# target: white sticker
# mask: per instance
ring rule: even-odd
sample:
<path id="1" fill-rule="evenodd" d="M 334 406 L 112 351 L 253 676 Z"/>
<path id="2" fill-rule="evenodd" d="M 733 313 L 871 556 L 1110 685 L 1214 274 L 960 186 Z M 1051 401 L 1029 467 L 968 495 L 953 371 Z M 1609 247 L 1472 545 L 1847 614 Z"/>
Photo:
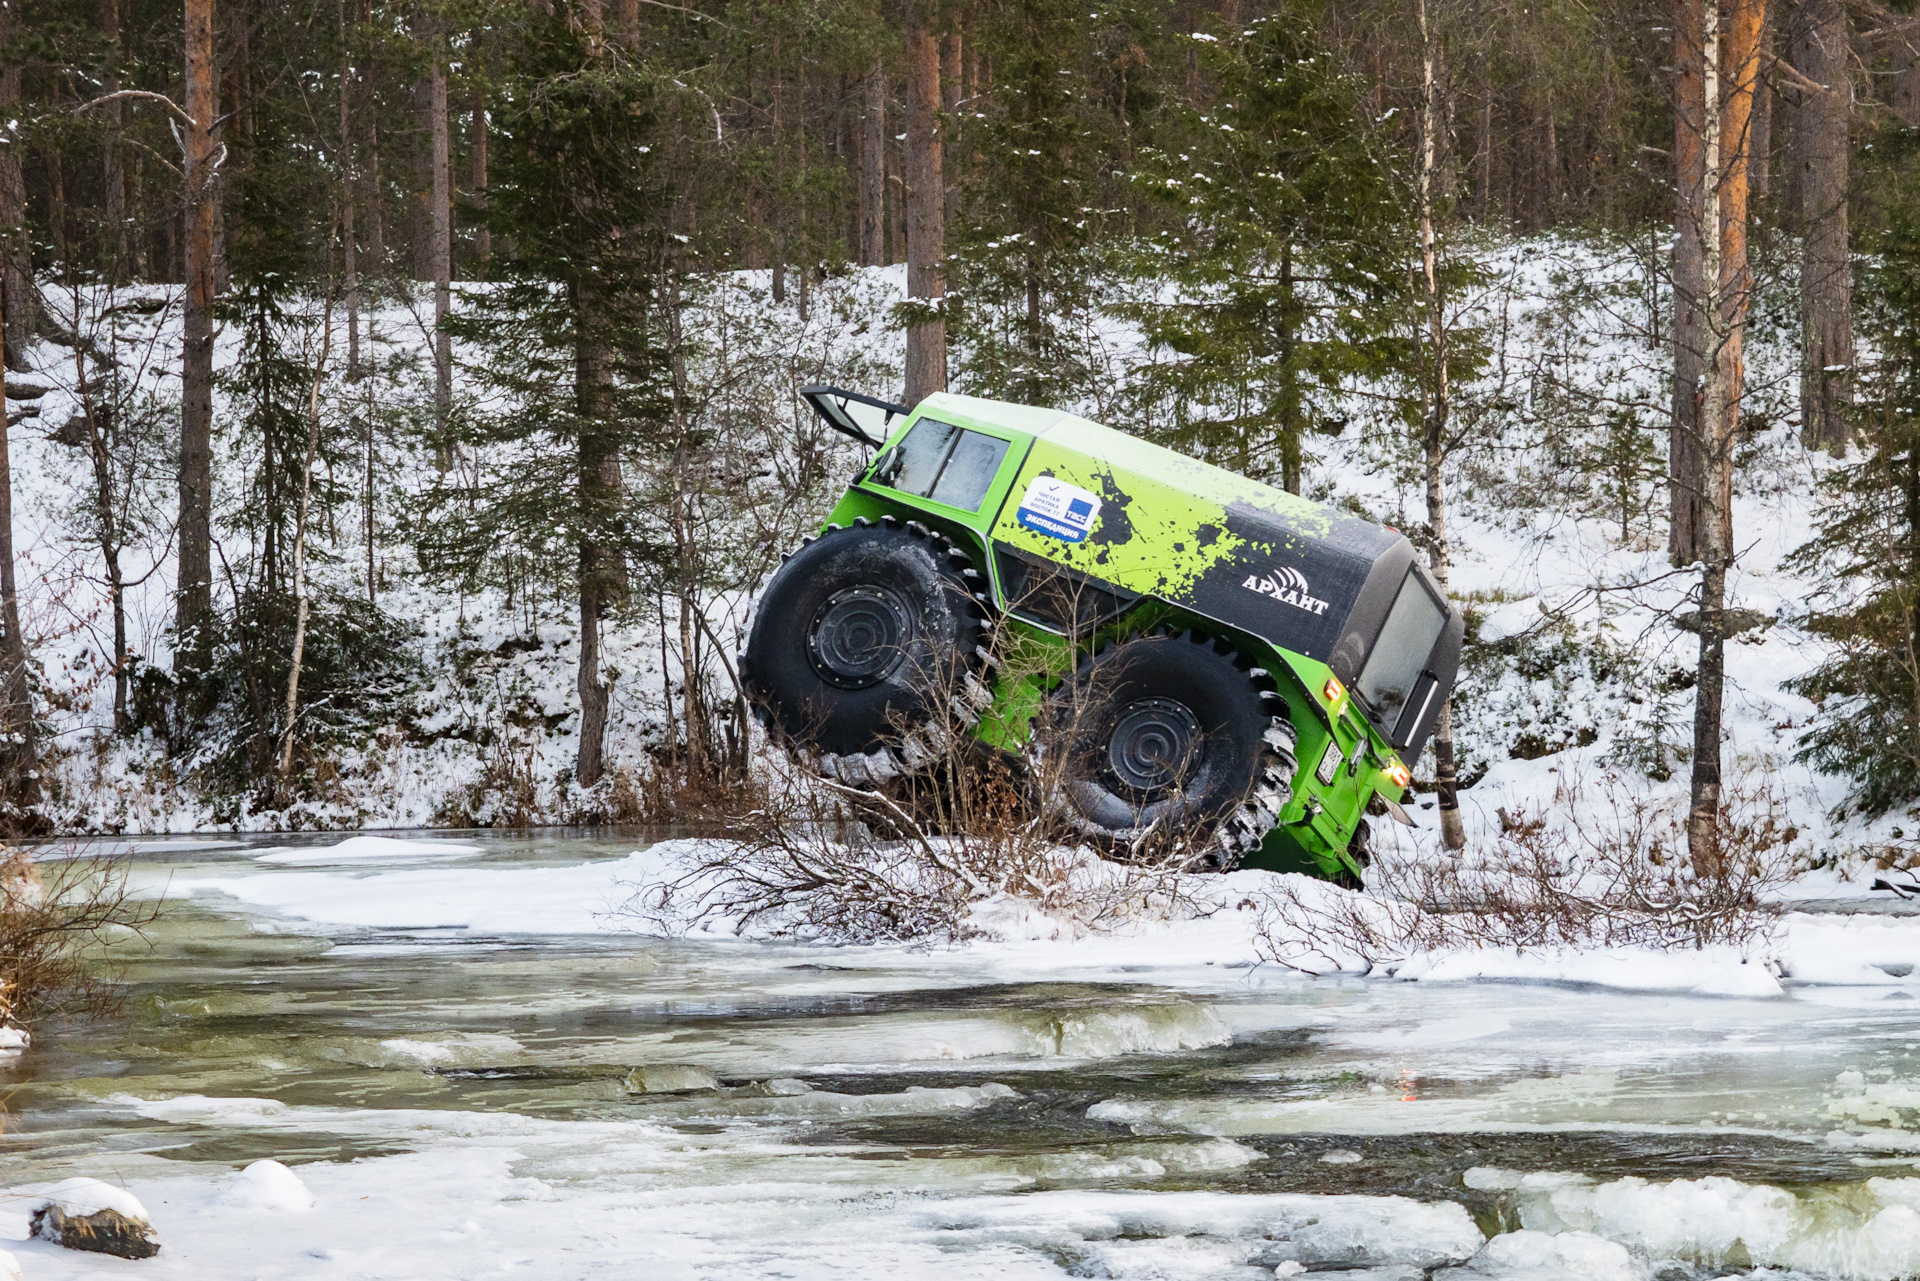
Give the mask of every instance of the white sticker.
<path id="1" fill-rule="evenodd" d="M 1072 543 L 1081 543 L 1088 537 L 1101 509 L 1101 499 L 1085 489 L 1050 476 L 1039 476 L 1030 482 L 1018 506 L 1017 518 L 1020 525 L 1041 534 Z"/>

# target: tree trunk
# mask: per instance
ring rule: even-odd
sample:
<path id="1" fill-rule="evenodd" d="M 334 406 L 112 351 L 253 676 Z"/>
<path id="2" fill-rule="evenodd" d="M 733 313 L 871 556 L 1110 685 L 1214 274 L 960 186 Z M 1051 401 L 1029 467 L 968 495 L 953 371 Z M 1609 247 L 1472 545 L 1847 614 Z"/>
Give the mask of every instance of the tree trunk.
<path id="1" fill-rule="evenodd" d="M 1847 16 L 1843 0 L 1804 0 L 1791 48 L 1794 67 L 1809 79 L 1827 87 L 1824 93 L 1803 89 L 1797 130 L 1799 183 L 1804 230 L 1801 287 L 1803 341 L 1800 386 L 1803 440 L 1809 446 L 1843 456 L 1850 436 L 1848 420 L 1853 360 L 1848 219 L 1849 127 L 1851 112 Z"/>
<path id="2" fill-rule="evenodd" d="M 490 231 L 483 216 L 487 204 L 488 166 L 488 127 L 485 99 L 481 90 L 475 87 L 470 97 L 471 132 L 470 143 L 471 177 L 471 194 L 475 210 L 479 214 L 474 231 L 474 254 L 477 262 L 484 263 L 491 257 Z"/>
<path id="3" fill-rule="evenodd" d="M 114 630 L 113 670 L 115 679 L 113 714 L 114 735 L 128 735 L 132 729 L 128 715 L 128 657 L 123 572 L 121 562 L 122 526 L 116 506 L 115 482 L 107 425 L 88 374 L 87 355 L 78 347 L 74 348 L 75 390 L 87 432 L 87 447 L 94 480 L 94 519 L 107 580 Z"/>
<path id="4" fill-rule="evenodd" d="M 1297 295 L 1292 242 L 1290 238 L 1282 244 L 1279 281 L 1282 297 L 1289 301 L 1278 309 L 1278 370 L 1281 382 L 1277 416 L 1279 421 L 1278 440 L 1281 456 L 1282 487 L 1287 493 L 1300 494 L 1303 482 L 1304 462 L 1302 443 L 1300 372 L 1296 359 L 1297 341 L 1291 304 Z M 1239 433 L 1240 454 L 1235 468 L 1244 474 L 1251 466 L 1250 442 L 1244 428 Z"/>
<path id="5" fill-rule="evenodd" d="M 582 787 L 593 787 L 603 774 L 608 691 L 600 676 L 599 626 L 607 605 L 623 584 L 619 556 L 600 542 L 599 533 L 617 501 L 620 485 L 619 458 L 608 420 L 614 367 L 599 310 L 590 298 L 577 294 L 575 303 L 579 330 L 575 352 L 575 395 L 581 421 L 577 449 L 582 532 L 579 548 L 580 661 L 576 680 L 582 711 L 574 777 Z"/>
<path id="6" fill-rule="evenodd" d="M 886 264 L 885 229 L 886 150 L 885 145 L 886 79 L 883 67 L 877 62 L 866 74 L 863 85 L 864 109 L 861 131 L 861 181 L 859 191 L 859 260 L 862 266 L 878 266 Z"/>
<path id="7" fill-rule="evenodd" d="M 938 42 L 926 26 L 928 0 L 911 0 L 906 34 L 907 102 L 904 163 L 907 204 L 908 297 L 936 310 L 944 296 L 944 186 L 940 127 L 940 59 Z M 908 328 L 904 397 L 909 406 L 948 385 L 945 317 L 937 313 Z"/>
<path id="8" fill-rule="evenodd" d="M 581 717 L 574 775 L 580 786 L 590 788 L 598 783 L 604 772 L 604 742 L 609 702 L 608 689 L 599 677 L 601 601 L 597 588 L 583 580 L 579 600 L 580 652 L 576 687 L 581 701 Z"/>
<path id="9" fill-rule="evenodd" d="M 1491 207 L 1493 136 L 1493 92 L 1491 68 L 1492 56 L 1490 52 L 1482 52 L 1478 59 L 1480 74 L 1480 107 L 1476 156 L 1478 173 L 1478 189 L 1476 195 L 1477 219 L 1483 225 L 1487 222 Z"/>
<path id="10" fill-rule="evenodd" d="M 1905 24 L 1894 31 L 1892 38 L 1892 81 L 1890 95 L 1892 108 L 1907 125 L 1920 124 L 1920 19 L 1906 14 Z"/>
<path id="11" fill-rule="evenodd" d="M 0 834 L 9 836 L 38 825 L 28 813 L 41 799 L 27 647 L 20 623 L 11 506 L 10 445 L 4 399 L 0 399 L 0 634 L 0 761 Z M 16 298 L 11 272 L 0 276 L 0 367 L 6 367 Z M 17 103 L 18 69 L 9 56 L 11 7 L 0 10 L 0 78 L 8 79 L 12 95 L 4 105 L 10 110 Z M 0 225 L 0 249 L 12 261 L 11 247 L 25 232 L 19 220 Z M 5 148 L 9 156 L 17 155 L 16 148 Z"/>
<path id="12" fill-rule="evenodd" d="M 1748 157 L 1749 202 L 1757 217 L 1767 217 L 1768 211 L 1763 207 L 1771 190 L 1771 170 L 1774 93 L 1772 70 L 1777 58 L 1778 19 L 1779 7 L 1783 0 L 1762 0 L 1763 10 L 1750 130 Z"/>
<path id="13" fill-rule="evenodd" d="M 6 738 L 0 745 L 0 835 L 11 836 L 38 825 L 27 812 L 41 801 L 31 689 L 28 674 L 28 654 L 20 622 L 11 511 L 10 443 L 5 415 L 0 405 L 0 631 L 0 731 Z M 5 311 L 11 301 L 0 286 L 0 343 L 4 343 Z M 0 46 L 5 43 L 4 26 L 0 26 Z"/>
<path id="14" fill-rule="evenodd" d="M 959 144 L 959 106 L 962 94 L 963 37 L 957 24 L 955 29 L 941 40 L 941 60 L 944 110 L 948 137 L 946 141 L 953 148 Z M 945 175 L 943 166 L 944 198 L 943 203 L 943 227 L 957 226 L 959 219 L 959 187 L 954 175 Z M 960 154 L 956 150 L 950 158 L 946 154 L 948 148 L 943 146 L 943 160 L 951 159 L 954 168 L 959 168 Z"/>
<path id="15" fill-rule="evenodd" d="M 341 48 L 339 105 L 339 136 L 341 184 L 343 276 L 347 327 L 347 377 L 356 380 L 359 374 L 359 319 L 357 231 L 355 212 L 356 173 L 354 164 L 351 125 L 351 107 L 354 80 L 351 61 L 351 47 L 345 0 L 339 0 L 338 17 Z"/>
<path id="16" fill-rule="evenodd" d="M 688 477 L 690 460 L 684 434 L 673 455 L 673 499 L 670 515 L 674 533 L 677 612 L 682 678 L 682 720 L 687 733 L 686 776 L 689 780 L 700 779 L 706 774 L 711 756 L 707 739 L 708 722 L 702 691 L 702 671 L 695 617 L 698 608 L 694 539 Z"/>
<path id="17" fill-rule="evenodd" d="M 885 259 L 887 265 L 907 261 L 907 248 L 906 183 L 904 178 L 905 160 L 905 146 L 897 140 L 890 140 L 891 144 L 886 149 L 890 167 L 886 187 L 888 246 Z"/>
<path id="18" fill-rule="evenodd" d="M 446 328 L 450 310 L 452 211 L 448 102 L 444 42 L 436 29 L 429 87 L 432 163 L 431 200 L 431 261 L 434 284 L 435 339 L 434 344 L 436 426 L 440 436 L 443 466 L 451 464 L 451 452 L 446 437 L 451 406 L 451 337 Z"/>
<path id="19" fill-rule="evenodd" d="M 365 165 L 365 195 L 364 202 L 367 214 L 368 251 L 376 280 L 385 280 L 388 268 L 388 255 L 386 235 L 385 204 L 380 175 L 380 134 L 377 120 L 371 118 L 373 113 L 369 111 Z"/>
<path id="20" fill-rule="evenodd" d="M 412 151 L 413 182 L 408 197 L 413 280 L 429 283 L 435 279 L 435 263 L 433 251 L 434 190 L 437 174 L 433 161 L 434 117 L 434 92 L 432 73 L 428 77 L 416 83 L 413 88 L 415 118 Z M 438 64 L 438 47 L 435 41 L 433 57 Z"/>
<path id="21" fill-rule="evenodd" d="M 1757 78 L 1763 0 L 1724 0 L 1728 16 L 1724 41 L 1718 26 L 1722 0 L 1705 0 L 1703 18 L 1702 142 L 1704 155 L 1702 289 L 1710 301 L 1705 312 L 1712 339 L 1700 407 L 1702 438 L 1700 640 L 1690 804 L 1687 827 L 1690 856 L 1697 875 L 1722 873 L 1719 832 L 1726 586 L 1733 559 L 1731 512 L 1732 458 L 1741 410 L 1744 324 L 1751 291 L 1747 249 L 1749 142 L 1754 85 Z"/>
<path id="22" fill-rule="evenodd" d="M 210 309 L 214 300 L 214 232 L 217 197 L 213 21 L 214 0 L 186 0 L 186 133 L 185 158 L 186 212 L 182 374 L 182 420 L 179 471 L 179 564 L 176 603 L 176 673 L 183 655 L 191 671 L 204 672 L 210 654 L 211 588 L 211 450 L 213 341 Z"/>
<path id="23" fill-rule="evenodd" d="M 102 186 L 107 284 L 116 287 L 124 283 L 128 254 L 128 241 L 125 210 L 125 185 L 121 147 L 122 103 L 115 101 L 104 106 L 108 134 L 103 144 Z M 120 30 L 118 0 L 100 0 L 101 35 L 107 50 L 107 69 L 101 80 L 102 95 L 120 91 Z"/>
<path id="24" fill-rule="evenodd" d="M 21 145 L 17 140 L 0 149 L 0 231 L 6 238 L 0 245 L 0 289 L 6 292 L 4 351 L 5 367 L 18 372 L 26 372 L 25 352 L 40 318 L 40 299 L 32 273 L 30 243 L 26 233 L 26 198 Z M 17 61 L 0 62 L 0 122 L 16 119 L 20 109 L 22 71 Z M 0 10 L 0 32 L 12 22 L 12 6 Z"/>
<path id="25" fill-rule="evenodd" d="M 308 432 L 302 470 L 302 483 L 292 551 L 296 620 L 284 705 L 284 724 L 278 763 L 282 804 L 292 803 L 289 786 L 293 768 L 294 735 L 297 723 L 298 697 L 310 611 L 310 600 L 306 563 L 306 545 L 311 512 L 312 484 L 320 432 L 320 392 L 331 347 L 332 283 L 329 279 L 321 346 L 311 379 L 307 410 Z"/>
<path id="26" fill-rule="evenodd" d="M 1443 592 L 1448 584 L 1450 562 L 1443 469 L 1449 447 L 1446 435 L 1450 410 L 1450 371 L 1444 297 L 1439 273 L 1435 207 L 1441 127 L 1439 98 L 1441 90 L 1436 78 L 1438 43 L 1429 20 L 1427 0 L 1416 0 L 1422 43 L 1422 83 L 1418 196 L 1419 231 L 1429 353 L 1423 445 L 1431 569 Z M 1440 711 L 1434 735 L 1435 785 L 1443 848 L 1459 851 L 1466 843 L 1458 808 L 1456 767 L 1449 698 Z"/>
<path id="27" fill-rule="evenodd" d="M 1700 557 L 1700 513 L 1703 472 L 1701 449 L 1700 398 L 1708 344 L 1704 307 L 1706 300 L 1702 274 L 1704 177 L 1703 44 L 1703 0 L 1675 0 L 1673 30 L 1676 202 L 1672 268 L 1674 316 L 1672 326 L 1673 396 L 1669 439 L 1670 559 L 1674 565 L 1688 565 Z"/>

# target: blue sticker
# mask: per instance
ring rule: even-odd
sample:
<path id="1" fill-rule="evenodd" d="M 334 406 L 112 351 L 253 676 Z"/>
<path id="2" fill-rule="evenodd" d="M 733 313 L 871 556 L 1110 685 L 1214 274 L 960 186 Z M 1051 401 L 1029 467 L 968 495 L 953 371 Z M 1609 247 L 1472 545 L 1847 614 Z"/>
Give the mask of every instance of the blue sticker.
<path id="1" fill-rule="evenodd" d="M 1040 476 L 1030 482 L 1017 508 L 1017 518 L 1020 525 L 1043 535 L 1071 543 L 1082 543 L 1089 535 L 1099 515 L 1102 500 L 1087 490 L 1049 476 Z"/>

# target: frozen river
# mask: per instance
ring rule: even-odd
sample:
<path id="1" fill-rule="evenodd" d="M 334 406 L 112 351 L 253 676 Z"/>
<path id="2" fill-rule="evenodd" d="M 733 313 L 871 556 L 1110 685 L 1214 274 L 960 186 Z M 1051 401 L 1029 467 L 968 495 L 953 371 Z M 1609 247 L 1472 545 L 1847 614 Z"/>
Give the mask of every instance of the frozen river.
<path id="1" fill-rule="evenodd" d="M 481 837 L 462 848 L 256 841 L 142 846 L 139 875 L 170 894 L 152 949 L 135 957 L 125 1016 L 82 1030 L 53 1031 L 8 1074 L 0 1175 L 16 1209 L 32 1187 L 80 1173 L 130 1187 L 148 1207 L 166 1248 L 136 1264 L 8 1241 L 28 1279 L 140 1274 L 166 1278 L 1047 1277 L 1650 1278 L 1920 1275 L 1920 980 L 1890 964 L 1876 986 L 1795 984 L 1769 995 L 1686 995 L 1575 984 L 1314 978 L 1148 937 L 1046 948 L 923 952 L 644 938 L 605 916 L 634 839 Z M 271 1211 L 232 1194 L 235 1170 L 264 1156 L 290 1164 L 316 1197 L 312 1211 Z M 1874 922 L 1920 948 L 1920 922 Z M 0 1236 L 25 1233 L 0 1199 Z"/>

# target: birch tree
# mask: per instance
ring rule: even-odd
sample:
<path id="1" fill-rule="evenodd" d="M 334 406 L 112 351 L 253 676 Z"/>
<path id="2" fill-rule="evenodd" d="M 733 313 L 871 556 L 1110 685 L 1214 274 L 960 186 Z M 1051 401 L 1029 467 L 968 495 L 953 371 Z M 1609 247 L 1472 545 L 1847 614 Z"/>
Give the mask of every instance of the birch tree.
<path id="1" fill-rule="evenodd" d="M 1421 42 L 1421 88 L 1418 160 L 1418 231 L 1427 338 L 1424 411 L 1421 431 L 1429 543 L 1428 554 L 1433 576 L 1444 592 L 1448 585 L 1451 554 L 1448 532 L 1444 468 L 1449 448 L 1448 434 L 1451 393 L 1448 321 L 1439 262 L 1436 206 L 1440 191 L 1438 161 L 1443 127 L 1441 93 L 1436 73 L 1442 44 L 1429 14 L 1429 0 L 1416 0 Z M 1459 850 L 1466 843 L 1458 805 L 1451 695 L 1440 708 L 1433 737 L 1435 791 L 1444 849 Z"/>
<path id="2" fill-rule="evenodd" d="M 1681 131 L 1697 121 L 1697 162 L 1676 148 L 1682 216 L 1701 247 L 1697 264 L 1676 262 L 1676 307 L 1690 306 L 1699 316 L 1698 382 L 1692 398 L 1697 425 L 1692 436 L 1700 467 L 1693 499 L 1695 557 L 1700 567 L 1696 620 L 1700 639 L 1688 832 L 1690 856 L 1699 875 L 1718 874 L 1722 719 L 1728 574 L 1733 564 L 1732 494 L 1733 452 L 1742 399 L 1744 329 L 1752 284 L 1747 255 L 1748 187 L 1751 110 L 1758 71 L 1764 0 L 1678 0 L 1675 22 L 1677 110 Z M 1686 398 L 1688 388 L 1676 384 L 1676 404 Z"/>

